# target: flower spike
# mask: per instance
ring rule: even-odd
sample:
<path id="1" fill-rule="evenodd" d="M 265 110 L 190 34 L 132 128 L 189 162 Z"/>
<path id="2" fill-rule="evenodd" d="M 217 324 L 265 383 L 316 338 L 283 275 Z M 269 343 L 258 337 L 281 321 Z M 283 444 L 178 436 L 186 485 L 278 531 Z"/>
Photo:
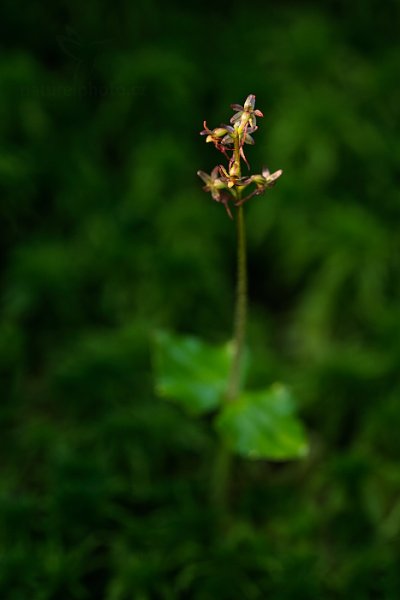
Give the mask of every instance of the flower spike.
<path id="1" fill-rule="evenodd" d="M 229 217 L 233 218 L 229 205 L 232 200 L 237 208 L 254 196 L 262 195 L 266 190 L 271 188 L 275 185 L 276 181 L 282 174 L 282 169 L 271 173 L 265 166 L 261 173 L 247 177 L 242 176 L 241 161 L 242 159 L 249 170 L 250 166 L 244 152 L 244 144 L 254 145 L 252 134 L 256 132 L 258 128 L 256 122 L 258 117 L 263 117 L 263 113 L 255 107 L 255 94 L 249 94 L 243 105 L 231 103 L 231 107 L 236 113 L 231 117 L 229 125 L 222 125 L 210 130 L 205 120 L 200 135 L 206 136 L 206 142 L 214 144 L 215 148 L 225 156 L 228 162 L 228 167 L 221 165 L 215 166 L 210 175 L 202 171 L 198 171 L 198 175 L 205 183 L 203 190 L 210 193 L 214 200 L 224 205 Z M 254 185 L 253 190 L 244 197 L 242 193 L 250 184 Z"/>

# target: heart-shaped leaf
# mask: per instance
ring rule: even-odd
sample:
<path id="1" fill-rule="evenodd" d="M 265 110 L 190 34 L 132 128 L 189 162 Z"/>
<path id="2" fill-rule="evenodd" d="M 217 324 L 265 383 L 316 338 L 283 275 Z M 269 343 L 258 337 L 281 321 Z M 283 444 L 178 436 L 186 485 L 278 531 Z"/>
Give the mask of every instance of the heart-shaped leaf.
<path id="1" fill-rule="evenodd" d="M 304 457 L 307 453 L 308 446 L 304 429 L 301 422 L 295 415 L 295 407 L 291 396 L 286 387 L 280 384 L 275 384 L 266 390 L 243 392 L 236 401 L 226 405 L 216 419 L 216 427 L 232 451 L 244 457 L 253 459 L 286 460 Z"/>
<path id="2" fill-rule="evenodd" d="M 209 345 L 194 337 L 181 337 L 163 331 L 157 333 L 155 339 L 155 359 L 156 391 L 159 395 L 175 401 L 182 405 L 189 413 L 197 415 L 209 412 L 217 408 L 220 404 L 226 391 L 232 357 L 230 345 L 226 344 L 219 346 Z"/>

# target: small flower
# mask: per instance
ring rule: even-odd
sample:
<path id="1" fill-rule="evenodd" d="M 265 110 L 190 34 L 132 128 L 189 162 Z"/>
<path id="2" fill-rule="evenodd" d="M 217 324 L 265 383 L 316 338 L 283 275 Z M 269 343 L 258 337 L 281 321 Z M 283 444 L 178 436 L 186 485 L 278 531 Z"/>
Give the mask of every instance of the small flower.
<path id="1" fill-rule="evenodd" d="M 271 174 L 268 168 L 264 167 L 261 174 L 254 175 L 249 178 L 249 182 L 256 184 L 256 189 L 254 190 L 247 196 L 236 203 L 236 207 L 241 205 L 252 197 L 256 195 L 260 195 L 264 193 L 266 189 L 272 188 L 275 184 L 277 179 L 281 176 L 283 172 L 281 169 Z"/>
<path id="2" fill-rule="evenodd" d="M 212 170 L 210 175 L 200 170 L 196 173 L 204 182 L 206 184 L 203 188 L 204 191 L 211 192 L 213 199 L 219 202 L 222 189 L 226 189 L 226 184 L 219 177 L 220 170 L 218 166 Z"/>
<path id="3" fill-rule="evenodd" d="M 211 192 L 212 197 L 214 200 L 223 204 L 230 218 L 233 219 L 232 214 L 227 203 L 233 199 L 232 194 L 227 191 L 227 186 L 223 179 L 218 177 L 220 169 L 217 165 L 212 171 L 210 175 L 202 171 L 198 171 L 197 174 L 204 182 L 206 184 L 203 188 L 204 191 Z"/>
<path id="4" fill-rule="evenodd" d="M 219 165 L 219 170 L 221 177 L 221 181 L 225 183 L 229 189 L 235 186 L 243 186 L 243 187 L 247 185 L 251 182 L 251 178 L 239 177 L 238 166 L 234 161 L 229 168 L 229 174 L 223 165 Z"/>
<path id="5" fill-rule="evenodd" d="M 256 127 L 256 117 L 264 117 L 263 113 L 259 109 L 254 109 L 255 103 L 255 95 L 251 94 L 246 99 L 244 106 L 237 104 L 232 104 L 231 107 L 233 110 L 237 111 L 232 117 L 229 122 L 233 123 L 240 122 L 241 126 L 242 125 L 250 124 L 250 127 Z"/>
<path id="6" fill-rule="evenodd" d="M 206 143 L 213 142 L 216 148 L 225 154 L 226 149 L 222 147 L 222 138 L 224 138 L 228 132 L 228 126 L 223 126 L 215 128 L 211 131 L 208 127 L 205 120 L 203 124 L 204 128 L 200 133 L 200 135 L 206 135 Z"/>
<path id="7" fill-rule="evenodd" d="M 276 180 L 281 176 L 283 172 L 281 169 L 271 174 L 267 167 L 263 167 L 262 174 L 254 175 L 251 178 L 254 183 L 256 183 L 258 193 L 264 193 L 265 189 L 272 188 L 275 184 Z"/>

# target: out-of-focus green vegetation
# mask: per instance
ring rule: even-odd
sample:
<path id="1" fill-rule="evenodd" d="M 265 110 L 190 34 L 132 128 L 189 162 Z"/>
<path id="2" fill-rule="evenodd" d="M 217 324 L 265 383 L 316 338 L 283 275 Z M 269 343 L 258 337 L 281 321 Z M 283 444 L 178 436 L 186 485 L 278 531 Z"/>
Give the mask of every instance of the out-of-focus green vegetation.
<path id="1" fill-rule="evenodd" d="M 2 3 L 0 76 L 1 294 L 0 347 L 1 392 L 0 421 L 0 597 L 5 600 L 133 600 L 189 598 L 196 600 L 249 600 L 394 599 L 400 598 L 400 253 L 399 234 L 400 2 L 375 0 L 311 2 L 191 4 L 120 3 L 108 7 L 75 1 L 45 6 L 6 0 Z M 257 95 L 257 106 L 265 112 L 255 145 L 247 154 L 255 171 L 263 164 L 285 172 L 275 189 L 247 205 L 251 305 L 248 342 L 254 352 L 250 384 L 257 388 L 281 379 L 291 384 L 311 437 L 312 453 L 303 461 L 278 465 L 235 461 L 228 519 L 221 530 L 220 516 L 210 501 L 210 474 L 218 442 L 207 420 L 195 422 L 153 394 L 150 334 L 161 326 L 223 344 L 231 333 L 235 257 L 234 228 L 224 210 L 203 193 L 195 171 L 213 167 L 219 156 L 198 136 L 204 117 L 212 127 L 227 119 L 230 102 L 242 102 L 250 92 Z"/>

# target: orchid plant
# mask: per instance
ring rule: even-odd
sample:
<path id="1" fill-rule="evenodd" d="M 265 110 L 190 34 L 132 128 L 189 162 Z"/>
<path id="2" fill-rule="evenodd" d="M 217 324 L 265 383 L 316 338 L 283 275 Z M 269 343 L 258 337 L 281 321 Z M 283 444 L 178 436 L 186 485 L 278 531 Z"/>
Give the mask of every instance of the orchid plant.
<path id="1" fill-rule="evenodd" d="M 213 199 L 223 204 L 230 218 L 233 218 L 229 205 L 230 201 L 238 208 L 255 195 L 260 195 L 273 186 L 278 178 L 282 175 L 282 169 L 271 174 L 266 166 L 262 169 L 262 173 L 246 177 L 242 175 L 241 160 L 243 160 L 249 170 L 250 166 L 244 152 L 244 144 L 255 144 L 252 134 L 258 129 L 256 118 L 264 116 L 262 112 L 255 108 L 255 95 L 249 95 L 243 106 L 236 104 L 231 105 L 232 109 L 236 111 L 230 120 L 231 125 L 222 125 L 212 130 L 208 128 L 206 121 L 204 121 L 204 129 L 199 135 L 206 135 L 206 143 L 211 142 L 229 160 L 228 169 L 223 165 L 217 165 L 209 175 L 199 169 L 198 174 L 205 184 L 204 191 L 211 192 Z M 256 184 L 250 193 L 243 197 L 243 192 L 248 189 L 251 184 Z"/>
<path id="2" fill-rule="evenodd" d="M 263 117 L 263 113 L 255 107 L 255 95 L 251 94 L 246 99 L 243 106 L 238 104 L 230 105 L 235 112 L 230 120 L 230 124 L 210 129 L 205 120 L 201 134 L 207 143 L 212 143 L 227 161 L 226 166 L 219 164 L 208 174 L 200 170 L 197 174 L 204 183 L 204 191 L 209 192 L 213 200 L 223 205 L 232 220 L 236 215 L 237 231 L 237 287 L 232 341 L 218 346 L 212 345 L 192 336 L 179 336 L 163 331 L 156 334 L 155 355 L 156 391 L 159 395 L 178 403 L 193 416 L 199 416 L 209 413 L 213 414 L 215 428 L 221 440 L 220 448 L 215 463 L 213 484 L 216 496 L 227 496 L 230 468 L 233 453 L 249 459 L 288 460 L 305 456 L 308 449 L 304 428 L 295 413 L 295 404 L 288 388 L 280 382 L 274 382 L 264 390 L 246 390 L 244 385 L 249 364 L 245 350 L 247 310 L 247 268 L 244 211 L 245 205 L 251 198 L 261 195 L 274 186 L 283 171 L 279 170 L 272 173 L 264 166 L 260 174 L 243 175 L 243 163 L 250 169 L 244 150 L 245 145 L 254 145 L 253 134 L 258 130 L 257 119 Z"/>

